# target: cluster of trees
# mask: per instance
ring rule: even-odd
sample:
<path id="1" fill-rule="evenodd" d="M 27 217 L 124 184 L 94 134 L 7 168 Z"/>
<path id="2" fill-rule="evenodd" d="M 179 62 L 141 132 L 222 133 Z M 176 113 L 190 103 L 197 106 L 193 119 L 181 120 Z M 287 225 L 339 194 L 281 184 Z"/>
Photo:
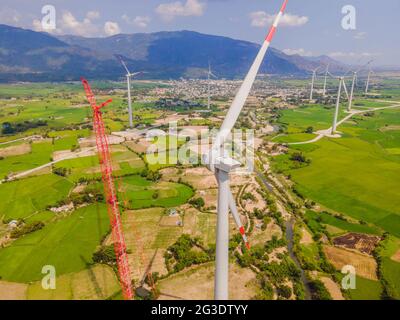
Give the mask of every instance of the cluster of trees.
<path id="1" fill-rule="evenodd" d="M 15 239 L 27 234 L 34 232 L 43 228 L 46 225 L 42 222 L 40 221 L 36 221 L 28 224 L 23 224 L 22 226 L 18 227 L 11 232 L 11 238 Z"/>
<path id="2" fill-rule="evenodd" d="M 35 121 L 26 121 L 19 123 L 15 123 L 5 122 L 2 124 L 2 128 L 1 133 L 5 135 L 10 135 L 18 133 L 27 131 L 27 130 L 40 127 L 47 126 L 47 121 L 39 120 Z"/>
<path id="3" fill-rule="evenodd" d="M 256 201 L 256 199 L 254 195 L 248 192 L 247 192 L 243 194 L 242 199 L 246 201 L 247 200 Z"/>
<path id="4" fill-rule="evenodd" d="M 193 205 L 196 208 L 200 210 L 205 206 L 205 202 L 203 198 L 201 197 L 197 198 L 194 198 L 189 201 L 189 204 Z"/>
<path id="5" fill-rule="evenodd" d="M 301 163 L 307 163 L 307 164 L 311 163 L 311 160 L 307 159 L 303 154 L 304 153 L 299 152 L 295 152 L 290 156 L 290 160 L 295 161 Z"/>
<path id="6" fill-rule="evenodd" d="M 172 245 L 168 248 L 164 256 L 167 268 L 169 271 L 178 272 L 184 269 L 193 265 L 200 264 L 212 261 L 214 255 L 212 250 L 206 250 L 201 244 L 200 239 L 196 238 L 191 238 L 190 235 L 184 234 Z M 194 250 L 195 246 L 198 250 Z M 173 265 L 173 268 L 170 266 Z"/>
<path id="7" fill-rule="evenodd" d="M 141 177 L 145 178 L 148 180 L 155 182 L 159 181 L 162 177 L 162 175 L 159 171 L 155 171 L 149 170 L 148 168 L 144 168 L 141 173 Z"/>
<path id="8" fill-rule="evenodd" d="M 112 265 L 112 266 L 116 264 L 116 258 L 114 246 L 112 243 L 111 245 L 105 246 L 101 246 L 101 248 L 93 254 L 92 260 L 96 263 L 101 263 L 105 264 Z"/>
<path id="9" fill-rule="evenodd" d="M 68 204 L 72 202 L 73 203 L 75 207 L 84 204 L 88 203 L 87 204 L 91 203 L 100 202 L 104 200 L 104 196 L 101 190 L 100 190 L 93 186 L 94 187 L 87 187 L 83 192 L 79 193 L 71 193 L 67 198 L 60 201 L 55 205 L 58 206 L 63 206 Z M 48 208 L 49 208 L 54 206 L 48 206 Z"/>
<path id="10" fill-rule="evenodd" d="M 314 128 L 311 126 L 307 127 L 307 129 L 305 131 L 305 133 L 312 134 L 314 132 Z"/>
<path id="11" fill-rule="evenodd" d="M 320 280 L 316 279 L 309 282 L 309 286 L 311 290 L 312 299 L 315 300 L 332 300 L 332 298 L 330 294 L 324 285 Z"/>
<path id="12" fill-rule="evenodd" d="M 71 169 L 66 168 L 62 167 L 53 167 L 53 173 L 60 176 L 65 177 L 71 173 Z"/>

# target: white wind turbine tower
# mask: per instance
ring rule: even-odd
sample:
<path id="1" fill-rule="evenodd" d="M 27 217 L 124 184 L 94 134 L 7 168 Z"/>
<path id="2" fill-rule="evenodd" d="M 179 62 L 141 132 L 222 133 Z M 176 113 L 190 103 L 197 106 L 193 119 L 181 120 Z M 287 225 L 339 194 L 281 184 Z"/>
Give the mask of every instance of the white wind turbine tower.
<path id="1" fill-rule="evenodd" d="M 208 75 L 208 102 L 207 107 L 208 105 L 208 110 L 210 110 L 211 104 L 211 85 L 210 80 L 211 82 L 211 77 L 217 78 L 217 76 L 212 72 L 210 63 L 209 62 Z"/>
<path id="2" fill-rule="evenodd" d="M 370 67 L 367 79 L 365 91 L 365 94 L 368 94 L 369 90 L 370 81 L 371 75 L 373 72 L 371 67 Z"/>
<path id="3" fill-rule="evenodd" d="M 326 96 L 327 80 L 329 72 L 329 68 L 330 64 L 327 64 L 325 75 L 324 80 L 323 94 L 324 98 Z"/>
<path id="4" fill-rule="evenodd" d="M 331 133 L 333 135 L 336 133 L 338 117 L 339 113 L 340 105 L 340 101 L 341 97 L 342 89 L 343 88 L 347 96 L 348 97 L 349 97 L 347 89 L 345 82 L 345 76 L 336 77 L 329 73 L 330 76 L 339 80 L 339 83 L 337 96 L 336 105 L 333 122 Z"/>
<path id="5" fill-rule="evenodd" d="M 315 84 L 316 77 L 317 71 L 321 68 L 319 67 L 315 69 L 312 72 L 312 79 L 311 86 L 310 97 L 310 101 L 314 100 L 313 99 L 314 84 Z"/>
<path id="6" fill-rule="evenodd" d="M 131 88 L 131 78 L 135 77 L 137 75 L 141 74 L 142 72 L 131 73 L 127 67 L 121 56 L 117 56 L 117 57 L 123 66 L 127 73 L 126 76 L 127 80 L 128 100 L 128 104 L 129 122 L 129 126 L 132 130 L 133 126 L 133 114 L 132 107 Z"/>
<path id="7" fill-rule="evenodd" d="M 349 113 L 352 109 L 352 104 L 354 95 L 354 91 L 358 76 L 358 74 L 363 68 L 367 66 L 371 63 L 372 63 L 372 60 L 367 63 L 367 64 L 360 68 L 356 71 L 353 72 L 353 76 L 351 90 L 349 98 L 348 109 Z"/>
<path id="8" fill-rule="evenodd" d="M 233 216 L 247 245 L 248 245 L 240 219 L 236 208 L 236 204 L 230 189 L 229 177 L 229 173 L 236 168 L 240 167 L 240 163 L 232 159 L 226 155 L 223 149 L 225 143 L 240 114 L 253 85 L 261 65 L 275 33 L 279 22 L 285 10 L 288 0 L 284 0 L 281 8 L 256 58 L 239 90 L 236 95 L 210 150 L 210 154 L 204 155 L 204 161 L 215 174 L 218 184 L 218 208 L 217 225 L 216 248 L 215 279 L 215 286 L 214 291 L 216 300 L 228 300 L 229 252 L 229 208 Z"/>

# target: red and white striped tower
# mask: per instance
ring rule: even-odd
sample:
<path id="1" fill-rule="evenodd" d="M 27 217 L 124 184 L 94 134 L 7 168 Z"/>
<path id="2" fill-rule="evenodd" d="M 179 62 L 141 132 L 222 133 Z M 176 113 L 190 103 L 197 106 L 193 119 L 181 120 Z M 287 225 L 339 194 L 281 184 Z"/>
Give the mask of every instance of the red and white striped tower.
<path id="1" fill-rule="evenodd" d="M 120 212 L 114 180 L 112 173 L 112 163 L 110 151 L 101 111 L 100 109 L 110 103 L 113 100 L 108 100 L 100 105 L 97 105 L 94 95 L 87 80 L 81 78 L 86 94 L 87 98 L 93 110 L 93 123 L 99 160 L 101 168 L 105 196 L 112 233 L 112 237 L 116 256 L 119 275 L 123 295 L 125 300 L 131 300 L 133 297 L 133 290 L 131 281 L 131 277 L 122 226 Z"/>

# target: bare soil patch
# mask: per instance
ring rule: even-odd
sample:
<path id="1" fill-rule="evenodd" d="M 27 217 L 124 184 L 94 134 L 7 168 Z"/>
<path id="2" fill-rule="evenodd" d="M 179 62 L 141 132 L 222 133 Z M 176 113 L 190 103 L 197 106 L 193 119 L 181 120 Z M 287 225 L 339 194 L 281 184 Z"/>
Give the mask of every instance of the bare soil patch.
<path id="1" fill-rule="evenodd" d="M 188 269 L 159 282 L 159 286 L 161 293 L 160 300 L 187 300 L 191 299 L 200 300 L 209 300 L 213 299 L 214 279 L 214 267 L 213 262 L 209 264 Z M 239 300 L 248 300 L 255 296 L 257 288 L 255 282 L 256 274 L 249 269 L 243 269 L 231 263 L 229 277 L 230 278 L 229 285 L 230 299 Z"/>
<path id="2" fill-rule="evenodd" d="M 56 161 L 67 159 L 78 158 L 92 156 L 96 155 L 96 150 L 92 148 L 82 148 L 81 150 L 75 151 L 74 152 L 70 150 L 55 151 L 52 156 L 53 160 Z"/>
<path id="3" fill-rule="evenodd" d="M 400 248 L 391 258 L 393 261 L 400 262 Z"/>
<path id="4" fill-rule="evenodd" d="M 28 285 L 26 284 L 17 283 L 2 281 L 0 281 L 0 300 L 25 300 L 26 298 Z"/>
<path id="5" fill-rule="evenodd" d="M 27 154 L 31 152 L 31 145 L 28 143 L 24 143 L 22 144 L 8 147 L 0 149 L 0 157 L 5 157 L 3 158 L 14 156 L 22 155 Z"/>
<path id="6" fill-rule="evenodd" d="M 336 300 L 345 300 L 340 289 L 339 285 L 332 280 L 331 278 L 325 277 L 321 277 L 320 279 L 323 283 L 333 299 Z"/>
<path id="7" fill-rule="evenodd" d="M 301 232 L 302 232 L 302 237 L 300 241 L 301 244 L 306 244 L 304 245 L 310 244 L 314 243 L 313 242 L 312 236 L 309 231 L 305 228 L 303 228 Z"/>
<path id="8" fill-rule="evenodd" d="M 373 280 L 378 280 L 377 275 L 377 264 L 375 260 L 371 257 L 367 255 L 346 249 L 330 246 L 324 246 L 324 251 L 329 261 L 334 265 L 336 269 L 341 270 L 345 265 L 349 265 L 353 266 L 356 270 L 357 275 Z"/>

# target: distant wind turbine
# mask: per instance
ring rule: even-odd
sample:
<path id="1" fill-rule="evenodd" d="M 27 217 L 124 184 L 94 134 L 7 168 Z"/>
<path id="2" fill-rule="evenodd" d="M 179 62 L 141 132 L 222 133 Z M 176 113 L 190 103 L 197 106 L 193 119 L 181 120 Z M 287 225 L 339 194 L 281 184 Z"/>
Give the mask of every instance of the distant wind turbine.
<path id="1" fill-rule="evenodd" d="M 368 94 L 369 90 L 370 82 L 371 74 L 375 72 L 372 71 L 372 68 L 370 67 L 367 79 L 365 91 L 365 94 Z"/>
<path id="2" fill-rule="evenodd" d="M 324 98 L 326 95 L 327 81 L 329 70 L 330 64 L 327 64 L 325 75 L 324 81 L 323 94 Z"/>
<path id="3" fill-rule="evenodd" d="M 310 101 L 314 100 L 313 99 L 313 96 L 314 86 L 316 78 L 317 72 L 321 67 L 319 67 L 315 69 L 312 72 L 312 79 L 311 86 L 310 97 Z"/>
<path id="4" fill-rule="evenodd" d="M 117 55 L 118 60 L 119 60 L 126 71 L 127 72 L 126 76 L 127 80 L 128 98 L 128 102 L 129 122 L 129 126 L 132 130 L 133 126 L 133 112 L 132 107 L 131 88 L 131 78 L 135 77 L 135 76 L 144 73 L 142 72 L 131 73 L 127 67 L 121 56 Z"/>
<path id="5" fill-rule="evenodd" d="M 358 77 L 358 73 L 365 67 L 371 64 L 373 60 L 371 60 L 363 66 L 358 69 L 358 70 L 353 72 L 353 78 L 352 83 L 351 90 L 349 98 L 348 109 L 349 113 L 352 109 L 352 104 L 354 95 L 354 91 L 356 84 L 356 82 Z"/>

